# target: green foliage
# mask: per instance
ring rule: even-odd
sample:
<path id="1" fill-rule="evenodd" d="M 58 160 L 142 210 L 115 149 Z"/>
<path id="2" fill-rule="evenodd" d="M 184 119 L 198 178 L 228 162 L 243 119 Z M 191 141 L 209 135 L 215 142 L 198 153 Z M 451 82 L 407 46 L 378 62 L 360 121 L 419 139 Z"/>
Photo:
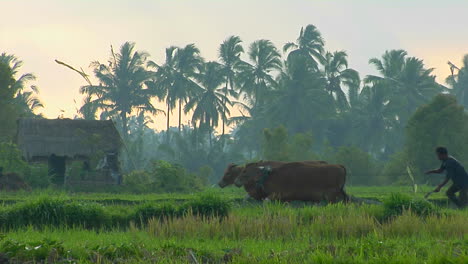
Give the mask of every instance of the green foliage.
<path id="1" fill-rule="evenodd" d="M 17 112 L 17 107 L 11 104 L 4 104 L 0 103 L 0 123 L 2 124 L 0 127 L 0 142 L 10 142 L 14 137 L 16 131 L 16 127 L 17 127 L 16 121 L 19 117 L 18 110 Z"/>
<path id="2" fill-rule="evenodd" d="M 24 179 L 25 181 L 31 188 L 36 189 L 43 189 L 47 188 L 51 186 L 51 179 L 49 175 L 48 174 L 48 168 L 46 164 L 33 164 L 29 165 L 29 173 L 24 174 Z"/>
<path id="3" fill-rule="evenodd" d="M 403 194 L 393 193 L 390 197 L 384 200 L 384 219 L 389 219 L 401 215 L 406 211 L 409 211 L 419 216 L 427 216 L 432 215 L 437 213 L 437 209 L 429 202 L 422 199 L 415 199 Z"/>
<path id="4" fill-rule="evenodd" d="M 156 191 L 165 192 L 184 192 L 196 190 L 200 190 L 202 187 L 202 183 L 200 179 L 194 174 L 187 172 L 182 166 L 175 164 L 171 164 L 165 161 L 155 161 L 149 171 L 149 172 L 153 180 L 152 186 Z"/>
<path id="5" fill-rule="evenodd" d="M 87 108 L 98 108 L 104 111 L 104 116 L 108 117 L 113 116 L 118 116 L 121 120 L 121 129 L 124 139 L 128 138 L 128 115 L 138 109 L 138 111 L 148 111 L 153 113 L 162 112 L 151 104 L 151 97 L 155 96 L 154 90 L 148 89 L 147 83 L 153 77 L 153 73 L 146 69 L 148 55 L 147 53 L 135 50 L 135 44 L 130 42 L 125 42 L 116 54 L 111 47 L 111 56 L 107 64 L 102 64 L 96 61 L 91 64 L 94 69 L 94 74 L 101 84 L 97 85 L 91 84 L 81 87 L 80 92 L 90 98 L 81 112 L 86 112 Z"/>
<path id="6" fill-rule="evenodd" d="M 161 203 L 157 204 L 151 203 L 146 204 L 138 207 L 135 212 L 133 218 L 134 222 L 137 223 L 146 224 L 149 220 L 153 219 L 157 219 L 161 221 L 174 217 L 180 216 L 181 212 L 179 207 L 172 203 Z"/>
<path id="7" fill-rule="evenodd" d="M 347 184 L 356 185 L 370 185 L 377 184 L 379 179 L 378 178 L 380 168 L 378 164 L 372 156 L 367 153 L 356 147 L 339 147 L 335 152 L 331 154 L 330 161 L 333 161 L 334 163 L 341 164 L 345 166 L 347 171 Z"/>
<path id="8" fill-rule="evenodd" d="M 128 191 L 139 193 L 150 192 L 185 192 L 201 190 L 207 183 L 207 175 L 202 175 L 193 173 L 189 173 L 186 169 L 179 165 L 170 163 L 165 161 L 154 161 L 148 171 L 134 171 L 124 176 L 124 184 Z M 201 173 L 207 172 L 206 169 L 201 171 Z"/>
<path id="9" fill-rule="evenodd" d="M 12 230 L 30 226 L 40 229 L 47 227 L 53 227 L 70 228 L 77 227 L 88 229 L 128 228 L 132 222 L 138 225 L 146 225 L 151 218 L 160 221 L 194 215 L 202 217 L 227 217 L 231 209 L 231 202 L 227 199 L 216 193 L 202 193 L 185 202 L 165 201 L 159 201 L 147 202 L 124 211 L 125 208 L 110 206 L 105 206 L 89 201 L 79 201 L 55 197 L 50 197 L 44 196 L 37 199 L 17 203 L 11 206 L 0 208 L 0 224 L 4 230 Z"/>
<path id="10" fill-rule="evenodd" d="M 66 227 L 81 226 L 85 228 L 97 228 L 104 227 L 109 224 L 109 218 L 106 214 L 103 207 L 95 204 L 82 204 L 55 198 L 41 197 L 39 199 L 18 204 L 3 211 L 1 221 L 4 228 L 17 228 L 27 226 L 32 226 L 40 228 L 47 226 L 59 226 Z"/>
<path id="11" fill-rule="evenodd" d="M 399 152 L 394 154 L 393 154 L 383 167 L 381 174 L 379 178 L 382 184 L 412 185 L 413 184 L 409 176 L 407 171 L 408 161 L 407 152 Z"/>
<path id="12" fill-rule="evenodd" d="M 465 147 L 468 143 L 468 139 L 466 136 L 468 133 L 468 115 L 464 112 L 464 108 L 457 103 L 455 97 L 441 94 L 435 97 L 430 103 L 419 108 L 410 119 L 407 126 L 406 148 L 409 162 L 416 170 L 417 182 L 428 181 L 431 178 L 423 177 L 423 172 L 438 166 L 439 165 L 435 155 L 435 148 L 438 146 L 444 146 L 448 148 L 449 152 L 463 163 L 468 162 L 468 149 Z"/>
<path id="13" fill-rule="evenodd" d="M 76 194 L 71 197 L 58 197 L 56 192 L 42 192 L 51 199 L 63 201 L 64 205 L 76 203 L 87 206 L 92 199 L 107 206 L 101 206 L 112 223 L 106 228 L 97 227 L 90 230 L 84 229 L 81 225 L 67 226 L 63 224 L 56 225 L 8 227 L 1 223 L 3 234 L 0 234 L 0 260 L 4 263 L 187 263 L 195 259 L 200 263 L 384 263 L 394 264 L 399 263 L 431 264 L 446 263 L 466 263 L 468 256 L 466 236 L 468 232 L 467 211 L 446 209 L 441 213 L 436 209 L 431 211 L 424 202 L 401 194 L 410 192 L 411 187 L 351 187 L 353 193 L 359 195 L 373 195 L 378 198 L 389 196 L 390 191 L 395 191 L 401 195 L 388 197 L 386 205 L 335 204 L 321 206 L 311 206 L 307 204 L 273 203 L 256 204 L 240 202 L 230 210 L 227 217 L 220 217 L 222 210 L 212 210 L 206 208 L 221 208 L 219 201 L 226 199 L 227 193 L 210 192 L 197 195 L 172 195 Z M 17 200 L 34 198 L 37 194 L 7 194 Z M 49 201 L 47 206 L 39 204 L 41 210 L 54 207 L 59 211 L 64 211 Z M 0 210 L 3 219 L 3 212 L 17 207 L 14 205 L 5 205 Z M 162 212 L 173 212 L 174 216 L 159 218 Z M 142 201 L 142 206 L 136 206 L 130 202 Z M 202 201 L 204 209 L 196 209 Z M 143 218 L 136 218 L 138 211 Z"/>
<path id="14" fill-rule="evenodd" d="M 180 205 L 176 205 L 172 203 L 161 203 L 157 204 L 149 203 L 139 206 L 132 218 L 135 222 L 145 224 L 151 219 L 164 220 L 189 215 L 194 215 L 202 217 L 227 217 L 231 209 L 231 205 L 229 201 L 221 197 L 219 194 L 207 192 L 196 196 L 196 197 Z"/>
<path id="15" fill-rule="evenodd" d="M 152 183 L 151 178 L 149 173 L 145 171 L 134 171 L 130 173 L 125 175 L 124 174 L 123 183 L 130 191 L 135 192 L 143 192 L 150 191 L 150 184 Z"/>
<path id="16" fill-rule="evenodd" d="M 453 93 L 457 98 L 459 103 L 463 105 L 466 109 L 468 106 L 468 94 L 466 90 L 468 85 L 468 54 L 464 54 L 462 61 L 462 66 L 457 69 L 455 65 L 451 64 L 451 70 L 453 70 L 452 74 L 446 79 L 446 83 L 450 85 L 452 89 Z"/>
<path id="17" fill-rule="evenodd" d="M 264 129 L 263 133 L 262 146 L 263 156 L 266 160 L 287 161 L 293 161 L 310 160 L 316 158 L 312 151 L 313 139 L 311 133 L 298 133 L 293 135 L 292 137 L 288 135 L 287 129 L 283 126 L 272 129 Z"/>
<path id="18" fill-rule="evenodd" d="M 118 244 L 98 245 L 91 248 L 90 247 L 90 251 L 102 258 L 108 260 L 108 261 L 126 259 L 139 259 L 144 256 L 144 251 L 142 246 L 137 244 L 131 243 L 121 243 L 123 244 Z"/>
<path id="19" fill-rule="evenodd" d="M 263 155 L 265 159 L 270 160 L 285 161 L 289 160 L 288 149 L 288 143 L 287 145 L 288 138 L 288 134 L 286 129 L 283 125 L 274 129 L 264 129 L 263 136 L 262 147 L 263 151 Z"/>
<path id="20" fill-rule="evenodd" d="M 27 73 L 21 75 L 17 74 L 24 63 L 13 55 L 2 53 L 0 55 L 0 123 L 2 124 L 0 127 L 0 142 L 4 141 L 4 142 L 13 140 L 16 130 L 16 122 L 19 117 L 35 117 L 34 111 L 44 106 L 35 96 L 38 92 L 37 86 L 31 85 L 28 90 L 27 83 L 36 79 L 35 74 Z"/>
<path id="21" fill-rule="evenodd" d="M 191 213 L 195 215 L 207 217 L 227 217 L 229 212 L 231 208 L 231 204 L 225 199 L 221 195 L 214 193 L 210 192 L 206 192 L 199 195 L 194 199 L 185 204 L 185 208 L 184 209 L 186 213 Z"/>
<path id="22" fill-rule="evenodd" d="M 0 167 L 3 167 L 4 172 L 14 172 L 23 175 L 27 174 L 31 171 L 28 165 L 23 159 L 20 151 L 15 144 L 7 142 L 0 142 Z"/>
<path id="23" fill-rule="evenodd" d="M 2 243 L 0 247 L 0 251 L 13 263 L 23 263 L 33 261 L 31 262 L 37 263 L 46 262 L 51 263 L 55 263 L 61 259 L 66 258 L 67 253 L 64 248 L 61 242 L 55 241 L 56 240 L 45 239 L 38 241 L 26 243 L 8 239 Z"/>

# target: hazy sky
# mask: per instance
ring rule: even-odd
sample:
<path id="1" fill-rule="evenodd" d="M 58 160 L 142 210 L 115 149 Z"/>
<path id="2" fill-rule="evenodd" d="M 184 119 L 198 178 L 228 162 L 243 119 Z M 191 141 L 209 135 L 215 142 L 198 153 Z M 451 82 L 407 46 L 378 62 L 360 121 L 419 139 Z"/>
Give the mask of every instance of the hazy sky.
<path id="1" fill-rule="evenodd" d="M 240 35 L 246 46 L 255 40 L 264 38 L 272 40 L 279 48 L 285 43 L 296 39 L 302 25 L 315 24 L 326 39 L 326 50 L 347 50 L 349 57 L 350 65 L 363 75 L 375 72 L 367 63 L 370 57 L 380 57 L 387 49 L 406 49 L 410 55 L 424 59 L 427 66 L 434 68 L 440 82 L 450 73 L 446 63 L 449 59 L 457 65 L 468 51 L 467 19 L 468 1 L 464 0 L 322 0 L 179 0 L 152 1 L 140 0 L 82 0 L 78 1 L 52 0 L 0 0 L 1 19 L 0 28 L 0 51 L 14 54 L 25 62 L 23 71 L 35 73 L 38 77 L 37 84 L 40 88 L 40 97 L 46 106 L 42 111 L 47 117 L 54 118 L 60 114 L 60 109 L 65 110 L 65 116 L 72 117 L 81 103 L 81 97 L 78 92 L 79 87 L 85 84 L 79 75 L 55 63 L 55 58 L 92 72 L 88 67 L 91 61 L 98 60 L 105 63 L 112 43 L 116 49 L 125 41 L 136 41 L 137 49 L 149 52 L 152 60 L 159 62 L 163 60 L 165 48 L 171 45 L 183 45 L 194 42 L 207 60 L 216 60 L 218 45 L 229 35 Z M 164 123 L 161 116 L 157 121 L 157 127 L 163 129 Z M 175 117 L 172 124 L 176 123 Z"/>

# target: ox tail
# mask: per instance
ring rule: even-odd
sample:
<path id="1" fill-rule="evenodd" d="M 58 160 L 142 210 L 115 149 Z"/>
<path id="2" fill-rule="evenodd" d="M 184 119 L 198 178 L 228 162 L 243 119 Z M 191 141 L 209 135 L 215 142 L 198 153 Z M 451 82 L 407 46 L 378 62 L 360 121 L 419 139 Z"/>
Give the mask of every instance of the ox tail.
<path id="1" fill-rule="evenodd" d="M 344 179 L 343 184 L 340 189 L 341 197 L 342 195 L 343 202 L 347 203 L 351 201 L 351 197 L 346 193 L 345 188 L 346 179 L 347 173 L 346 167 L 342 165 L 339 165 L 343 168 L 344 172 Z"/>

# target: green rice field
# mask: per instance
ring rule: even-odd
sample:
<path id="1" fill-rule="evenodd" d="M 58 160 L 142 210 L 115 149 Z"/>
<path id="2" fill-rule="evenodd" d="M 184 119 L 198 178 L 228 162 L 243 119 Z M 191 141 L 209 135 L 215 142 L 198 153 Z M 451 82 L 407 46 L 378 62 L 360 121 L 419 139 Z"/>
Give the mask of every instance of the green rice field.
<path id="1" fill-rule="evenodd" d="M 0 222 L 1 226 L 0 247 L 0 263 L 266 263 L 468 263 L 468 210 L 453 209 L 442 194 L 433 194 L 428 202 L 421 197 L 432 188 L 422 186 L 415 195 L 411 187 L 354 187 L 347 190 L 353 196 L 383 203 L 379 204 L 324 204 L 261 202 L 244 200 L 245 193 L 241 189 L 233 188 L 222 190 L 214 188 L 198 194 L 155 194 L 147 195 L 80 193 L 66 193 L 49 190 L 40 192 L 22 193 L 1 193 Z"/>

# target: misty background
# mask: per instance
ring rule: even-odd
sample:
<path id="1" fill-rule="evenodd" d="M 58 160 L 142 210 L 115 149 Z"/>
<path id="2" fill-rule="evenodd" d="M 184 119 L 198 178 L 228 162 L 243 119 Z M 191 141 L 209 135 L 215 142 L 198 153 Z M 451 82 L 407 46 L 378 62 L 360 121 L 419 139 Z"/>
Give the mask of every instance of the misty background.
<path id="1" fill-rule="evenodd" d="M 391 49 L 405 49 L 412 55 L 423 59 L 428 67 L 434 68 L 439 81 L 443 81 L 449 70 L 446 61 L 460 62 L 460 55 L 467 52 L 468 35 L 462 33 L 466 26 L 464 19 L 468 5 L 467 1 L 402 1 L 318 1 L 314 0 L 270 1 L 209 1 L 204 0 L 190 1 L 81 1 L 77 2 L 51 1 L 11 1 L 1 0 L 0 5 L 6 12 L 2 12 L 3 19 L 14 23 L 1 23 L 0 28 L 0 47 L 3 52 L 15 54 L 26 62 L 22 70 L 34 73 L 38 76 L 37 84 L 41 89 L 41 99 L 47 107 L 41 111 L 48 117 L 54 118 L 62 114 L 60 110 L 64 110 L 64 117 L 74 117 L 77 106 L 72 100 L 82 101 L 78 89 L 85 84 L 81 77 L 56 64 L 53 59 L 58 59 L 83 68 L 88 73 L 92 72 L 88 67 L 93 60 L 106 61 L 110 44 L 117 47 L 126 41 L 137 42 L 137 48 L 149 52 L 153 61 L 160 62 L 164 61 L 164 49 L 170 45 L 181 46 L 194 42 L 207 60 L 217 59 L 218 44 L 231 35 L 239 35 L 246 44 L 262 38 L 271 40 L 278 47 L 297 38 L 298 30 L 304 25 L 313 24 L 321 30 L 329 50 L 347 50 L 350 67 L 358 70 L 363 75 L 376 72 L 368 63 L 369 58 L 376 57 Z M 159 115 L 155 128 L 159 130 L 164 123 L 164 117 Z M 172 125 L 178 124 L 174 118 Z"/>
<path id="2" fill-rule="evenodd" d="M 189 191 L 216 183 L 229 163 L 243 163 L 260 159 L 285 161 L 322 160 L 347 166 L 349 185 L 430 184 L 439 181 L 437 177 L 427 178 L 422 172 L 438 165 L 432 152 L 437 145 L 445 145 L 461 162 L 468 162 L 467 134 L 468 118 L 465 109 L 468 104 L 468 37 L 464 32 L 466 25 L 464 18 L 468 5 L 465 1 L 315 1 L 122 1 L 86 1 L 74 2 L 52 1 L 0 1 L 6 23 L 0 24 L 0 93 L 0 120 L 4 125 L 0 130 L 0 165 L 22 174 L 33 187 L 47 187 L 50 182 L 43 168 L 31 167 L 23 162 L 14 144 L 16 118 L 113 119 L 125 145 L 121 161 L 125 186 L 136 192 L 159 191 Z M 79 164 L 69 174 L 82 175 Z M 89 75 L 89 82 L 72 69 Z M 95 167 L 101 157 L 96 156 L 90 167 Z"/>

